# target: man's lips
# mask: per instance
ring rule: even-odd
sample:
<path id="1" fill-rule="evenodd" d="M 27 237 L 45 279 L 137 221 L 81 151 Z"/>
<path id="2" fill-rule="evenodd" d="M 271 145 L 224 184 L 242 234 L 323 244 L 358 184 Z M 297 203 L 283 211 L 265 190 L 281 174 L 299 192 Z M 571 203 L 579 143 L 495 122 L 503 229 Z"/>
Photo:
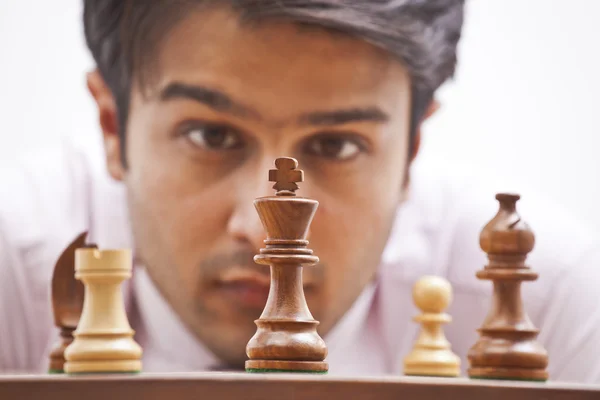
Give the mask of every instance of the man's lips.
<path id="1" fill-rule="evenodd" d="M 270 283 L 271 279 L 269 274 L 261 273 L 248 268 L 230 268 L 221 274 L 216 281 L 218 289 L 222 291 L 227 295 L 232 297 L 243 306 L 257 307 L 262 309 L 266 304 L 270 288 Z M 303 282 L 305 291 L 313 286 L 308 282 Z"/>
<path id="2" fill-rule="evenodd" d="M 219 276 L 218 281 L 220 284 L 224 284 L 247 283 L 252 284 L 256 286 L 263 286 L 268 288 L 270 284 L 270 277 L 268 274 L 256 272 L 255 270 L 251 270 L 247 268 L 230 268 L 224 272 Z"/>
<path id="3" fill-rule="evenodd" d="M 270 276 L 246 269 L 235 269 L 229 269 L 219 276 L 216 283 L 220 293 L 225 296 L 231 299 L 240 306 L 261 309 L 266 305 L 270 288 Z"/>

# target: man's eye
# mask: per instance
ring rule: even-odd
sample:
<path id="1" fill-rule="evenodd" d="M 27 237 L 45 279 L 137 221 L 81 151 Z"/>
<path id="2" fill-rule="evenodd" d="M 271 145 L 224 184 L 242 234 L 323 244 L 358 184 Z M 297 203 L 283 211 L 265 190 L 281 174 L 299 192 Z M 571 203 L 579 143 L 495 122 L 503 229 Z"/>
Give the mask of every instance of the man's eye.
<path id="1" fill-rule="evenodd" d="M 358 141 L 346 136 L 338 135 L 326 135 L 316 137 L 307 142 L 305 149 L 310 155 L 322 157 L 338 161 L 347 161 L 357 156 L 363 149 L 361 145 Z"/>
<path id="2" fill-rule="evenodd" d="M 185 134 L 192 144 L 201 148 L 209 150 L 228 150 L 240 147 L 242 143 L 240 135 L 230 128 L 225 126 L 213 126 L 196 127 L 189 129 Z"/>

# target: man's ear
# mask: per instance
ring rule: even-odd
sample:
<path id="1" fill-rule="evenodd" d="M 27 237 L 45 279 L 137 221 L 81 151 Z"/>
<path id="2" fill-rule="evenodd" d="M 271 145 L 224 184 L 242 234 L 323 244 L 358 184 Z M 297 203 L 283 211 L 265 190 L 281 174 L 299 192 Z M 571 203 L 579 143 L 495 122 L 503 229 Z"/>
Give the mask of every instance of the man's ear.
<path id="1" fill-rule="evenodd" d="M 410 150 L 410 158 L 408 161 L 408 166 L 406 170 L 405 175 L 404 183 L 402 186 L 401 202 L 403 202 L 407 199 L 409 191 L 410 185 L 410 168 L 412 164 L 416 158 L 420 150 L 421 144 L 421 136 L 422 127 L 423 123 L 429 118 L 434 115 L 436 111 L 440 108 L 440 103 L 436 99 L 432 99 L 427 108 L 424 114 L 418 124 L 416 130 L 415 135 L 411 143 L 412 147 Z"/>
<path id="2" fill-rule="evenodd" d="M 108 172 L 114 179 L 119 181 L 123 180 L 124 174 L 124 167 L 122 163 L 121 152 L 121 139 L 119 133 L 119 125 L 116 102 L 112 93 L 98 70 L 95 70 L 88 73 L 86 78 L 88 90 L 94 99 L 98 109 L 99 123 L 102 132 L 105 151 L 106 163 Z"/>
<path id="3" fill-rule="evenodd" d="M 432 99 L 417 126 L 414 139 L 412 145 L 410 163 L 414 161 L 420 149 L 421 143 L 421 136 L 422 126 L 425 121 L 435 114 L 435 112 L 439 110 L 441 104 L 436 99 Z"/>

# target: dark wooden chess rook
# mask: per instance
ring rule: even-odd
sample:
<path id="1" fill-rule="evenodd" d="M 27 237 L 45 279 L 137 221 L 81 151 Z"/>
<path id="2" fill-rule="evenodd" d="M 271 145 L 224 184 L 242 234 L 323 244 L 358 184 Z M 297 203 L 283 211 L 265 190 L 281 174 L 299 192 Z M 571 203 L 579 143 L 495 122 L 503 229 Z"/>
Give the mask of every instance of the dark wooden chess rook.
<path id="1" fill-rule="evenodd" d="M 470 366 L 468 373 L 471 378 L 496 379 L 529 380 L 545 381 L 549 378 L 547 372 L 548 356 L 546 350 L 537 341 L 538 331 L 528 317 L 523 304 L 521 294 L 521 282 L 537 280 L 538 275 L 525 263 L 528 254 L 533 250 L 535 241 L 534 235 L 527 223 L 522 220 L 516 209 L 516 204 L 521 196 L 510 194 L 498 194 L 496 198 L 500 204 L 499 212 L 484 228 L 480 236 L 480 247 L 488 254 L 489 264 L 476 274 L 479 279 L 487 279 L 493 282 L 493 301 L 492 308 L 479 331 L 480 337 L 476 344 L 469 350 L 468 355 Z"/>
<path id="2" fill-rule="evenodd" d="M 63 373 L 65 360 L 64 356 L 64 352 L 67 346 L 71 344 L 73 340 L 73 333 L 77 327 L 82 312 L 84 300 L 84 287 L 82 283 L 75 279 L 75 251 L 79 248 L 96 248 L 97 246 L 93 244 L 86 244 L 87 231 L 79 235 L 70 243 L 57 260 L 53 273 L 51 291 L 52 304 L 55 323 L 56 327 L 60 329 L 59 333 L 60 338 L 53 349 L 50 354 L 49 369 L 49 373 Z"/>
<path id="3" fill-rule="evenodd" d="M 296 196 L 297 182 L 303 182 L 303 171 L 297 169 L 297 160 L 290 158 L 278 158 L 275 163 L 277 169 L 269 171 L 269 180 L 276 182 L 273 187 L 277 192 L 275 196 L 265 197 L 256 199 L 254 204 L 267 234 L 264 247 L 254 259 L 257 263 L 270 266 L 271 274 L 270 290 L 266 305 L 260 318 L 256 321 L 257 331 L 247 345 L 247 353 L 246 370 L 250 372 L 327 372 L 329 366 L 324 360 L 327 354 L 326 345 L 317 332 L 318 321 L 314 320 L 307 305 L 304 293 L 302 278 L 302 267 L 314 265 L 320 260 L 308 247 L 307 232 L 318 206 L 318 201 Z"/>

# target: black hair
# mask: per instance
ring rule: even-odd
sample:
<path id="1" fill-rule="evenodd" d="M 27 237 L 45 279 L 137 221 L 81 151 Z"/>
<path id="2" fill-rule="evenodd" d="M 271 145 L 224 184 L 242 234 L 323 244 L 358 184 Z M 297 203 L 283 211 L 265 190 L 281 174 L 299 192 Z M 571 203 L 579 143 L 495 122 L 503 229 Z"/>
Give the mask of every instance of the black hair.
<path id="1" fill-rule="evenodd" d="M 152 49 L 173 25 L 193 7 L 225 4 L 231 6 L 245 20 L 258 21 L 268 18 L 278 18 L 344 33 L 367 41 L 383 49 L 403 63 L 409 71 L 412 88 L 412 103 L 410 127 L 413 136 L 434 93 L 445 81 L 454 75 L 457 59 L 457 49 L 463 22 L 464 0 L 84 0 L 83 22 L 86 41 L 100 73 L 116 99 L 121 143 L 125 145 L 125 132 L 132 81 L 141 68 L 147 66 Z"/>

